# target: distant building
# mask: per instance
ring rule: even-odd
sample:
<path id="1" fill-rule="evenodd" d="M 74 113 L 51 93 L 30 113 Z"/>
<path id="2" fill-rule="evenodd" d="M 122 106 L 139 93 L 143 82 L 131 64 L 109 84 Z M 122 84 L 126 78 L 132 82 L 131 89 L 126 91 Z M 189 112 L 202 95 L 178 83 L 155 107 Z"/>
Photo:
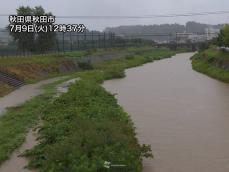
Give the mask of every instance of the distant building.
<path id="1" fill-rule="evenodd" d="M 182 43 L 187 43 L 189 39 L 188 36 L 190 35 L 186 33 L 176 33 L 176 42 L 179 43 L 184 44 Z"/>
<path id="2" fill-rule="evenodd" d="M 187 33 L 177 33 L 176 35 L 176 39 L 177 43 L 182 43 L 180 44 L 189 42 L 194 43 L 202 42 L 206 41 L 206 37 L 205 34 L 188 33 Z"/>
<path id="3" fill-rule="evenodd" d="M 199 34 L 193 33 L 188 35 L 188 40 L 189 38 L 190 42 L 195 43 L 203 42 L 207 41 L 206 36 L 205 34 Z"/>
<path id="4" fill-rule="evenodd" d="M 211 40 L 217 37 L 218 37 L 219 32 L 220 34 L 220 29 L 210 28 L 206 28 L 205 30 L 206 38 L 207 40 Z"/>
<path id="5" fill-rule="evenodd" d="M 169 42 L 169 40 L 157 40 L 153 39 L 152 41 L 158 44 L 168 44 Z"/>
<path id="6" fill-rule="evenodd" d="M 198 43 L 207 41 L 212 40 L 212 39 L 217 37 L 220 31 L 221 30 L 217 29 L 207 28 L 205 32 L 206 33 L 177 33 L 176 36 L 176 41 L 179 43 L 185 43 L 189 42 L 194 43 Z"/>
<path id="7" fill-rule="evenodd" d="M 8 41 L 4 40 L 0 40 L 0 47 L 6 46 L 10 43 Z"/>
<path id="8" fill-rule="evenodd" d="M 6 29 L 0 29 L 0 46 L 6 46 L 10 43 L 9 42 L 13 40 L 9 33 Z"/>

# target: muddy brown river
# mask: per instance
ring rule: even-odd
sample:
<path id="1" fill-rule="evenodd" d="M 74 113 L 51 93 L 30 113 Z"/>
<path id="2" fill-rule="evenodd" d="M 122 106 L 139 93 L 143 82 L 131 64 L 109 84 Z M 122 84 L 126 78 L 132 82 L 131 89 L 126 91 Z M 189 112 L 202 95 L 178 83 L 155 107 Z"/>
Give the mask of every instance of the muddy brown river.
<path id="1" fill-rule="evenodd" d="M 104 87 L 109 91 L 113 93 L 118 93 L 117 98 L 120 104 L 130 115 L 135 124 L 140 142 L 150 144 L 154 155 L 154 159 L 148 160 L 144 160 L 144 167 L 143 172 L 229 172 L 229 85 L 208 77 L 193 70 L 189 58 L 194 54 L 190 53 L 184 53 L 171 58 L 150 63 L 140 67 L 129 69 L 126 72 L 126 78 L 108 81 L 104 83 Z"/>

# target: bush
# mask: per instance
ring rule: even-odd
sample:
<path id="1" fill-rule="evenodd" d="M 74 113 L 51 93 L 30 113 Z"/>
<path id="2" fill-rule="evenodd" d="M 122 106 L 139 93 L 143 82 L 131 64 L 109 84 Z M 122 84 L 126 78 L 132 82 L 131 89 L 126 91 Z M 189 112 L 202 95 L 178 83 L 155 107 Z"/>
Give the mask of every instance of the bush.
<path id="1" fill-rule="evenodd" d="M 91 63 L 89 62 L 78 62 L 79 69 L 80 68 L 83 70 L 89 70 L 93 69 L 93 67 Z"/>
<path id="2" fill-rule="evenodd" d="M 132 60 L 134 57 L 134 55 L 130 54 L 128 55 L 126 55 L 125 59 L 130 60 Z"/>
<path id="3" fill-rule="evenodd" d="M 117 103 L 116 99 L 102 87 L 95 83 L 87 80 L 81 80 L 71 87 L 68 93 L 63 95 L 55 101 L 47 106 L 43 113 L 43 118 L 44 124 L 40 131 L 40 138 L 41 144 L 31 151 L 26 154 L 33 158 L 30 164 L 30 167 L 40 167 L 41 171 L 50 171 L 61 172 L 65 171 L 72 172 L 91 172 L 98 171 L 102 172 L 108 171 L 103 166 L 105 161 L 111 162 L 115 164 L 126 164 L 125 171 L 134 172 L 141 172 L 141 160 L 142 156 L 152 156 L 149 147 L 139 145 L 136 138 L 133 125 L 129 117 Z M 109 171 L 121 171 L 115 168 Z"/>

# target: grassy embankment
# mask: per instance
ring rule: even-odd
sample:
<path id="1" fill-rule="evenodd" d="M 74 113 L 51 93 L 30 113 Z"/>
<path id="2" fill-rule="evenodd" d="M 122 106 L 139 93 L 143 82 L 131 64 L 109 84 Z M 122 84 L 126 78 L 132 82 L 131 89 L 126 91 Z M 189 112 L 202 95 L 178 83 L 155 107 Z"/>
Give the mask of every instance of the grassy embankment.
<path id="1" fill-rule="evenodd" d="M 0 97 L 6 95 L 12 91 L 14 89 L 12 87 L 7 84 L 0 82 Z"/>
<path id="2" fill-rule="evenodd" d="M 193 69 L 199 72 L 206 74 L 211 77 L 222 81 L 228 83 L 229 83 L 229 54 L 228 52 L 224 52 L 213 47 L 209 48 L 209 49 L 199 53 L 192 57 L 192 63 Z"/>
<path id="3" fill-rule="evenodd" d="M 35 167 L 40 169 L 40 171 L 80 171 L 88 172 L 91 171 L 107 171 L 103 167 L 104 161 L 127 165 L 124 170 L 132 172 L 141 170 L 141 156 L 150 156 L 149 147 L 145 146 L 140 146 L 135 136 L 134 126 L 129 117 L 117 103 L 114 96 L 104 90 L 100 85 L 105 79 L 110 79 L 124 76 L 124 69 L 140 65 L 154 60 L 172 56 L 175 53 L 165 49 L 140 51 L 135 49 L 128 49 L 132 54 L 122 59 L 109 61 L 94 65 L 92 71 L 77 72 L 70 77 L 80 77 L 82 80 L 71 86 L 69 92 L 54 100 L 53 101 L 54 88 L 57 83 L 51 84 L 46 90 L 46 94 L 37 97 L 16 108 L 10 108 L 6 114 L 0 118 L 0 162 L 6 160 L 12 152 L 23 143 L 26 134 L 31 127 L 35 125 L 41 116 L 43 123 L 40 132 L 40 144 L 27 154 L 31 158 L 30 167 Z M 109 171 L 120 171 L 120 169 L 113 169 Z"/>
<path id="4" fill-rule="evenodd" d="M 21 57 L 0 57 L 0 71 L 11 74 L 17 78 L 24 81 L 26 83 L 32 83 L 44 79 L 51 77 L 57 76 L 78 70 L 80 68 L 76 66 L 75 61 L 86 56 L 98 56 L 103 55 L 109 53 L 116 53 L 120 51 L 118 48 L 116 49 L 96 49 L 85 51 L 80 51 L 68 52 L 59 54 L 37 55 Z M 6 95 L 14 89 L 12 87 L 6 84 L 0 83 L 0 97 Z"/>
<path id="5" fill-rule="evenodd" d="M 82 66 L 75 64 L 79 59 L 83 59 L 86 56 L 90 56 L 95 57 L 93 56 L 112 55 L 119 54 L 119 56 L 122 54 L 133 54 L 134 52 L 138 52 L 142 51 L 144 53 L 150 51 L 151 47 L 141 47 L 139 48 L 117 48 L 99 49 L 95 49 L 84 51 L 67 52 L 63 54 L 58 54 L 38 55 L 22 57 L 0 57 L 0 71 L 11 74 L 17 78 L 24 81 L 26 83 L 31 83 L 36 82 L 40 80 L 56 76 L 65 75 L 69 73 L 81 70 L 86 66 Z M 14 89 L 8 85 L 0 83 L 0 97 L 5 95 Z"/>

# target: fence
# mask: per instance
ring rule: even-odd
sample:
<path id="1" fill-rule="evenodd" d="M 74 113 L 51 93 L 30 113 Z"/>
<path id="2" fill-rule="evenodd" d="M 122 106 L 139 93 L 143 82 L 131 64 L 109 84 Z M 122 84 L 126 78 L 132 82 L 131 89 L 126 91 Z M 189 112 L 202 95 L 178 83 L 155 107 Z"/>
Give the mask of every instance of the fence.
<path id="1" fill-rule="evenodd" d="M 50 50 L 45 52 L 46 53 L 60 53 L 70 51 L 80 50 L 84 50 L 96 48 L 102 48 L 119 47 L 134 46 L 146 43 L 151 43 L 148 41 L 144 41 L 140 39 L 127 39 L 110 32 L 109 33 L 93 31 L 89 32 L 88 31 L 84 33 L 80 33 L 66 32 L 67 33 L 60 32 L 56 33 L 56 35 L 55 42 L 53 46 Z M 22 51 L 18 49 L 16 43 L 6 30 L 0 30 L 0 56 L 25 56 L 35 54 L 41 54 L 41 52 L 37 52 Z"/>
<path id="2" fill-rule="evenodd" d="M 56 33 L 56 38 L 55 42 L 53 46 L 49 51 L 45 51 L 45 53 L 60 53 L 68 51 L 83 50 L 98 48 L 122 47 L 131 46 L 137 46 L 145 44 L 152 45 L 154 41 L 155 45 L 166 45 L 170 44 L 172 45 L 185 44 L 190 43 L 190 39 L 194 43 L 202 42 L 206 42 L 213 38 L 217 37 L 218 33 L 158 33 L 151 33 L 147 34 L 145 33 L 126 36 L 119 35 L 109 32 L 87 31 L 83 33 L 68 32 L 64 33 L 60 32 Z M 17 48 L 16 43 L 9 34 L 7 30 L 0 29 L 0 56 L 23 56 L 35 54 L 37 52 L 22 51 Z M 37 54 L 42 54 L 38 50 Z"/>

